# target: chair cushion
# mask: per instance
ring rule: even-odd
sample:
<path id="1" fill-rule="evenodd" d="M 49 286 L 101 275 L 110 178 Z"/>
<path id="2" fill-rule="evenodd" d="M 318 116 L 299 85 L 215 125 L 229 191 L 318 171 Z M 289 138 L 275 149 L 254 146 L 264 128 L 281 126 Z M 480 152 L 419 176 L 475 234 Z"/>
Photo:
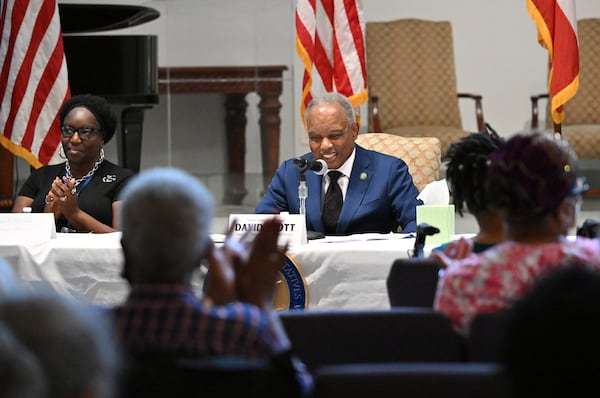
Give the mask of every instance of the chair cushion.
<path id="1" fill-rule="evenodd" d="M 439 139 L 441 143 L 441 151 L 442 157 L 446 152 L 450 144 L 469 134 L 469 133 L 459 128 L 440 126 L 412 126 L 408 127 L 396 127 L 386 130 L 387 133 L 407 137 L 435 137 Z"/>
<path id="2" fill-rule="evenodd" d="M 359 134 L 356 143 L 362 147 L 398 157 L 405 161 L 408 167 L 414 183 L 418 190 L 422 191 L 425 186 L 429 183 L 437 180 L 439 176 L 441 157 L 441 144 L 439 139 L 435 137 L 405 137 L 397 135 L 382 133 L 367 133 L 365 134 Z"/>

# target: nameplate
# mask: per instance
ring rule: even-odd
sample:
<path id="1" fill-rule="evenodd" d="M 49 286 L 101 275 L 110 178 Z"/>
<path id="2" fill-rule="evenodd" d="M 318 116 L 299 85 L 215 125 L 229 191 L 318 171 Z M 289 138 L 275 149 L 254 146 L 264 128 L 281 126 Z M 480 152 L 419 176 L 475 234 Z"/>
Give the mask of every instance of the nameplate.
<path id="1" fill-rule="evenodd" d="M 304 215 L 281 213 L 276 215 L 282 222 L 281 232 L 279 236 L 278 245 L 283 246 L 287 244 L 291 246 L 302 245 L 307 243 L 306 219 Z M 239 240 L 244 236 L 249 235 L 252 237 L 258 233 L 262 227 L 263 222 L 274 217 L 272 214 L 231 214 L 229 217 L 229 229 L 233 228 L 232 237 Z"/>
<path id="2" fill-rule="evenodd" d="M 5 242 L 16 241 L 20 242 L 25 241 L 43 241 L 56 238 L 56 227 L 53 213 L 0 213 L 0 241 Z"/>

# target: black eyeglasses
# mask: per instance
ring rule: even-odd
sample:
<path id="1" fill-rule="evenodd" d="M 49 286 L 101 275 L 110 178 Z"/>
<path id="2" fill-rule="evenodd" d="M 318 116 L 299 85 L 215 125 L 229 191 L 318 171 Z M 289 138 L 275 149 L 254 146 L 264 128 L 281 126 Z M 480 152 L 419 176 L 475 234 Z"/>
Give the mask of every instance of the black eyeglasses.
<path id="1" fill-rule="evenodd" d="M 79 137 L 83 140 L 87 140 L 95 135 L 101 131 L 95 128 L 85 127 L 76 128 L 69 126 L 61 126 L 61 134 L 63 138 L 72 138 L 75 133 L 78 133 Z"/>

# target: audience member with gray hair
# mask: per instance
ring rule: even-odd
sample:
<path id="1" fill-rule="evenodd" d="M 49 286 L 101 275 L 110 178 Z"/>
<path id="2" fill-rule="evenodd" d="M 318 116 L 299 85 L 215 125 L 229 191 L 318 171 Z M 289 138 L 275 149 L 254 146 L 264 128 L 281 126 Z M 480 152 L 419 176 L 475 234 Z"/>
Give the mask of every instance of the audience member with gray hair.
<path id="1" fill-rule="evenodd" d="M 278 273 L 283 264 L 284 255 L 277 245 L 281 222 L 276 216 L 264 222 L 261 230 L 251 242 L 234 242 L 230 236 L 221 248 L 214 247 L 209 232 L 213 215 L 213 198 L 204 185 L 186 172 L 173 168 L 156 168 L 144 171 L 134 177 L 121 195 L 120 225 L 125 263 L 123 273 L 130 285 L 130 292 L 124 303 L 115 307 L 116 337 L 126 352 L 135 357 L 152 355 L 197 357 L 230 356 L 257 358 L 289 357 L 290 344 L 278 317 L 271 306 Z M 203 258 L 208 260 L 210 280 L 203 301 L 198 298 L 191 284 L 193 274 L 199 267 Z"/>
<path id="2" fill-rule="evenodd" d="M 42 398 L 46 397 L 46 380 L 43 369 L 35 355 L 16 338 L 9 329 L 0 323 L 0 397 L 7 398 Z"/>
<path id="3" fill-rule="evenodd" d="M 34 356 L 43 370 L 48 392 L 43 396 L 53 398 L 112 398 L 119 362 L 119 355 L 114 345 L 107 320 L 100 312 L 87 305 L 49 291 L 29 292 L 7 296 L 0 300 L 0 325 L 11 331 L 16 340 Z"/>

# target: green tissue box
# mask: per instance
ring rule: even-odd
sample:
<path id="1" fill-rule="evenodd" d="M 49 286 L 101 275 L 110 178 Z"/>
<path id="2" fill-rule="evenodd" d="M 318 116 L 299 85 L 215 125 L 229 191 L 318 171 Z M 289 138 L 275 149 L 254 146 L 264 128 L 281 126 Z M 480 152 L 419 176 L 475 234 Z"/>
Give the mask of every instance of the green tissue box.
<path id="1" fill-rule="evenodd" d="M 451 241 L 455 233 L 455 212 L 454 205 L 421 205 L 416 207 L 416 218 L 417 224 L 424 223 L 434 226 L 440 229 L 439 233 L 426 237 L 426 245 L 434 244 L 438 245 Z"/>

